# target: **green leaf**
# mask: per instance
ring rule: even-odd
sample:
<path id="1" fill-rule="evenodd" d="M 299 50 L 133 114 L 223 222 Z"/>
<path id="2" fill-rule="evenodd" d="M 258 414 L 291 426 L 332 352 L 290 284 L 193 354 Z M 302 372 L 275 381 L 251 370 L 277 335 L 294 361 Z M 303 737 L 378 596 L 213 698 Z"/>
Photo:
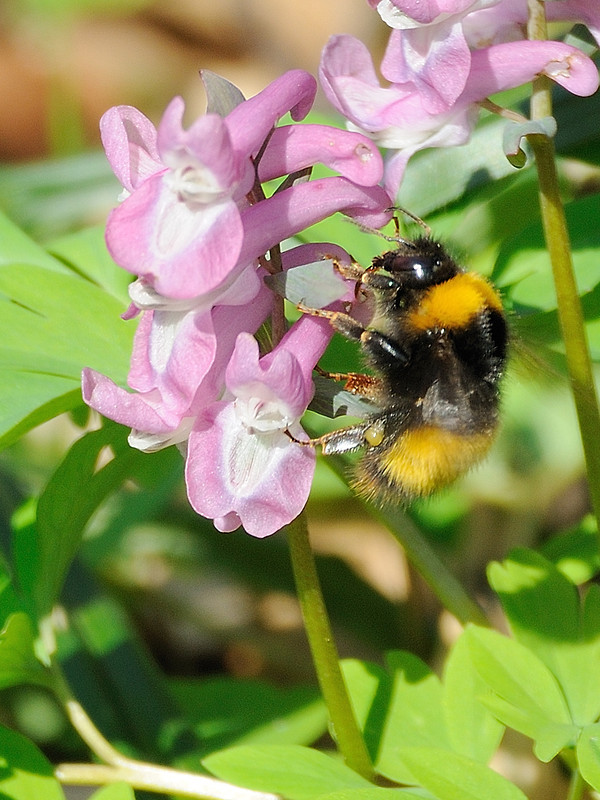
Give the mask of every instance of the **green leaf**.
<path id="1" fill-rule="evenodd" d="M 22 600 L 18 595 L 13 582 L 11 572 L 1 553 L 0 556 L 0 625 L 4 625 L 11 613 L 25 610 Z M 13 517 L 17 515 L 18 510 Z"/>
<path id="2" fill-rule="evenodd" d="M 310 744 L 326 732 L 328 719 L 327 711 L 319 693 L 311 688 L 280 689 L 261 681 L 226 678 L 215 678 L 206 680 L 174 680 L 169 684 L 183 715 L 192 723 L 200 741 L 206 746 L 205 754 L 235 744 Z"/>
<path id="3" fill-rule="evenodd" d="M 320 800 L 438 800 L 438 798 L 428 792 L 424 792 L 420 789 L 415 792 L 410 789 L 400 788 L 385 788 L 373 787 L 369 789 L 352 789 L 336 792 L 322 796 Z"/>
<path id="4" fill-rule="evenodd" d="M 407 652 L 396 651 L 386 654 L 386 671 L 371 664 L 352 660 L 342 662 L 343 675 L 359 722 L 363 730 L 366 743 L 378 773 L 400 783 L 414 783 L 414 778 L 398 756 L 399 747 L 417 744 L 449 747 L 442 708 L 442 687 L 438 677 L 417 657 Z"/>
<path id="5" fill-rule="evenodd" d="M 116 204 L 121 185 L 111 171 L 104 152 L 97 150 L 59 158 L 39 160 L 34 162 L 0 166 L 0 207 L 6 211 L 7 215 L 37 241 L 47 240 L 63 232 L 77 230 L 87 225 L 90 219 L 100 219 L 112 205 Z"/>
<path id="6" fill-rule="evenodd" d="M 292 800 L 310 800 L 324 794 L 347 789 L 372 788 L 372 784 L 339 761 L 315 750 L 298 746 L 244 746 L 217 752 L 202 760 L 203 766 L 220 779 L 252 789 L 280 794 Z"/>
<path id="7" fill-rule="evenodd" d="M 0 797 L 4 800 L 59 800 L 65 800 L 63 792 L 58 781 L 54 778 L 52 766 L 32 742 L 21 735 L 0 725 Z"/>
<path id="8" fill-rule="evenodd" d="M 478 125 L 467 144 L 459 148 L 440 148 L 415 154 L 408 163 L 399 194 L 399 205 L 421 216 L 428 216 L 436 210 L 461 198 L 466 191 L 512 174 L 516 171 L 504 155 L 502 141 L 506 121 L 489 116 Z"/>
<path id="9" fill-rule="evenodd" d="M 504 731 L 504 727 L 481 701 L 481 696 L 485 693 L 487 686 L 472 664 L 468 641 L 465 636 L 461 636 L 455 643 L 446 661 L 443 679 L 444 694 L 443 699 L 446 727 L 450 743 L 455 751 L 476 761 L 487 764 L 497 749 Z"/>
<path id="10" fill-rule="evenodd" d="M 48 612 L 58 597 L 66 573 L 79 546 L 84 528 L 93 513 L 108 494 L 120 486 L 124 479 L 135 471 L 133 467 L 143 459 L 144 455 L 128 446 L 126 441 L 127 431 L 114 423 L 106 423 L 103 428 L 85 435 L 75 442 L 45 488 L 38 502 L 36 523 L 15 532 L 15 555 L 21 587 L 33 600 L 38 615 L 42 616 Z M 98 456 L 107 447 L 112 448 L 113 458 L 101 468 L 97 469 Z"/>
<path id="11" fill-rule="evenodd" d="M 399 755 L 417 777 L 420 785 L 432 792 L 441 800 L 516 800 L 526 800 L 525 795 L 516 786 L 494 771 L 464 756 L 437 748 L 416 747 L 412 748 L 403 748 Z"/>
<path id="12" fill-rule="evenodd" d="M 487 571 L 491 586 L 498 593 L 515 638 L 537 655 L 556 677 L 566 698 L 573 721 L 580 725 L 594 723 L 600 714 L 600 683 L 598 679 L 598 666 L 600 662 L 600 588 L 592 585 L 585 598 L 585 605 L 581 608 L 576 587 L 550 562 L 540 555 L 530 550 L 520 549 L 513 552 L 502 564 L 492 563 Z"/>
<path id="13" fill-rule="evenodd" d="M 524 229 L 517 235 L 505 241 L 497 260 L 492 277 L 497 286 L 506 288 L 506 293 L 520 315 L 515 321 L 515 327 L 518 333 L 525 341 L 562 348 L 562 340 L 556 307 L 556 295 L 542 228 L 539 222 Z M 588 221 L 597 217 L 600 212 L 600 195 L 593 196 L 566 204 L 565 208 L 572 246 L 574 267 L 583 309 L 592 357 L 596 360 L 600 359 L 600 283 L 597 267 L 600 248 L 600 233 Z"/>
<path id="14" fill-rule="evenodd" d="M 5 218 L 0 216 L 0 447 L 12 442 L 27 430 L 57 414 L 81 404 L 80 379 L 82 367 L 89 366 L 108 375 L 121 384 L 125 382 L 135 325 L 128 324 L 119 318 L 126 304 L 95 284 L 67 270 L 62 263 L 46 254 Z"/>
<path id="15" fill-rule="evenodd" d="M 600 724 L 593 724 L 585 727 L 582 731 L 578 741 L 576 751 L 579 769 L 583 778 L 596 790 L 600 792 Z"/>
<path id="16" fill-rule="evenodd" d="M 597 525 L 593 515 L 589 514 L 576 528 L 554 537 L 547 542 L 541 549 L 542 554 L 556 565 L 556 566 L 573 584 L 580 585 L 592 579 L 600 570 L 600 544 Z"/>
<path id="17" fill-rule="evenodd" d="M 135 800 L 135 794 L 131 786 L 123 782 L 119 782 L 100 788 L 90 796 L 89 800 Z"/>
<path id="18" fill-rule="evenodd" d="M 70 269 L 102 288 L 124 306 L 128 305 L 130 301 L 127 288 L 133 278 L 131 274 L 117 265 L 110 256 L 106 247 L 104 225 L 82 229 L 76 232 L 52 240 L 47 246 L 48 251 L 55 257 L 68 265 Z"/>
<path id="19" fill-rule="evenodd" d="M 0 688 L 22 684 L 28 684 L 49 685 L 49 678 L 47 671 L 36 657 L 34 649 L 35 635 L 29 616 L 21 611 L 9 616 L 0 634 Z"/>
<path id="20" fill-rule="evenodd" d="M 555 678 L 545 665 L 529 650 L 518 642 L 493 631 L 472 626 L 463 635 L 467 638 L 473 664 L 493 693 L 481 699 L 500 721 L 534 739 L 536 755 L 543 761 L 549 760 L 565 746 L 575 741 L 577 730 L 573 725 L 566 702 Z"/>

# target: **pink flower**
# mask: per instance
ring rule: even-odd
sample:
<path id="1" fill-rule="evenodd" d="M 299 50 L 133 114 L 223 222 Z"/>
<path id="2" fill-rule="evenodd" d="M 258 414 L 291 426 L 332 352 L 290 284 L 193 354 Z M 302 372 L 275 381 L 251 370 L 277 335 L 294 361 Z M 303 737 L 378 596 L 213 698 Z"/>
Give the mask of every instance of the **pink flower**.
<path id="1" fill-rule="evenodd" d="M 470 71 L 471 53 L 463 29 L 463 20 L 475 10 L 496 4 L 500 0 L 433 0 L 423 3 L 412 0 L 381 0 L 381 2 L 372 2 L 385 22 L 393 28 L 381 66 L 381 74 L 390 82 L 404 85 L 408 90 L 420 92 L 425 110 L 432 113 L 442 113 L 452 106 L 463 90 Z"/>
<path id="2" fill-rule="evenodd" d="M 470 70 L 465 85 L 452 107 L 443 113 L 431 113 L 420 94 L 396 83 L 384 88 L 380 86 L 369 52 L 359 40 L 349 36 L 335 36 L 330 39 L 323 52 L 320 69 L 321 82 L 328 99 L 349 121 L 352 127 L 371 137 L 381 146 L 390 149 L 386 163 L 384 184 L 390 196 L 395 197 L 408 159 L 417 151 L 429 147 L 450 146 L 466 143 L 477 119 L 479 101 L 496 92 L 523 84 L 544 73 L 574 94 L 590 95 L 598 88 L 598 72 L 593 62 L 577 49 L 558 42 L 546 41 L 528 41 L 504 43 L 472 52 Z"/>
<path id="3" fill-rule="evenodd" d="M 217 398 L 222 391 L 225 370 L 237 335 L 243 331 L 254 333 L 271 311 L 272 295 L 264 285 L 258 284 L 259 291 L 243 307 L 233 304 L 235 299 L 242 300 L 244 295 L 230 296 L 231 305 L 223 304 L 213 308 L 201 306 L 186 308 L 163 299 L 161 304 L 157 298 L 153 309 L 149 303 L 141 318 L 136 334 L 128 382 L 134 393 L 118 386 L 107 377 L 87 368 L 83 370 L 82 387 L 84 401 L 105 416 L 132 428 L 130 443 L 139 449 L 150 451 L 185 441 L 200 409 Z"/>
<path id="4" fill-rule="evenodd" d="M 272 131 L 273 126 L 286 111 L 299 119 L 308 112 L 315 94 L 315 81 L 307 72 L 291 71 L 275 81 L 261 93 L 235 107 L 225 118 L 209 113 L 197 119 L 186 131 L 182 126 L 183 100 L 175 97 L 166 110 L 157 131 L 141 113 L 125 105 L 108 110 L 101 121 L 101 131 L 106 153 L 125 190 L 125 199 L 110 215 L 106 232 L 107 245 L 114 259 L 124 268 L 137 275 L 162 296 L 177 299 L 196 297 L 213 292 L 234 278 L 264 251 L 242 252 L 244 237 L 243 213 L 248 205 L 247 196 L 255 183 L 289 174 L 321 161 L 339 171 L 354 183 L 373 188 L 382 177 L 382 161 L 377 149 L 361 135 L 322 126 L 288 126 Z M 285 233 L 269 246 L 300 231 L 303 226 L 287 215 Z M 260 160 L 258 177 L 252 160 L 272 133 Z M 390 204 L 380 191 L 381 209 Z M 371 191 L 366 205 L 373 206 Z M 345 205 L 337 191 L 338 204 Z"/>
<path id="5" fill-rule="evenodd" d="M 82 378 L 84 401 L 104 415 L 130 427 L 130 445 L 148 452 L 174 443 L 188 448 L 188 488 L 193 507 L 214 518 L 223 531 L 242 524 L 255 535 L 266 535 L 290 521 L 305 504 L 314 467 L 314 453 L 297 445 L 284 433 L 288 428 L 299 437 L 303 434 L 298 422 L 312 395 L 311 371 L 333 331 L 326 321 L 300 320 L 274 351 L 259 359 L 253 335 L 271 312 L 273 296 L 264 283 L 260 258 L 285 240 L 339 210 L 368 226 L 380 227 L 390 219 L 390 197 L 379 184 L 384 166 L 376 146 L 361 134 L 317 125 L 273 127 L 286 111 L 296 120 L 305 116 L 314 98 L 315 81 L 303 71 L 288 73 L 257 96 L 241 102 L 224 117 L 209 112 L 186 129 L 182 128 L 183 102 L 177 97 L 168 107 L 157 130 L 137 110 L 122 106 L 107 112 L 102 122 L 103 140 L 111 163 L 124 188 L 124 201 L 110 214 L 106 239 L 114 259 L 139 277 L 129 286 L 132 304 L 124 316 L 127 320 L 140 314 L 126 389 L 88 368 Z M 260 183 L 304 171 L 318 162 L 336 170 L 339 175 L 308 182 L 289 180 L 286 187 L 266 197 Z M 303 246 L 282 254 L 284 268 L 313 262 L 337 250 Z M 293 473 L 294 489 L 283 494 L 282 487 Z"/>
<path id="6" fill-rule="evenodd" d="M 475 8 L 479 8 L 494 5 L 501 0 L 428 0 L 424 2 L 420 0 L 368 0 L 369 5 L 377 10 L 381 17 L 391 28 L 407 28 L 431 24 L 455 15 L 464 14 Z"/>
<path id="7" fill-rule="evenodd" d="M 128 107 L 111 108 L 101 119 L 101 133 L 107 156 L 129 195 L 110 215 L 106 233 L 108 247 L 115 260 L 126 269 L 145 278 L 162 295 L 175 298 L 192 297 L 211 291 L 220 285 L 237 264 L 243 234 L 239 208 L 254 181 L 254 170 L 250 157 L 261 145 L 274 122 L 292 108 L 304 116 L 314 99 L 315 81 L 309 74 L 298 71 L 290 73 L 275 81 L 256 98 L 240 105 L 226 120 L 215 114 L 208 114 L 196 120 L 188 130 L 182 128 L 183 101 L 177 97 L 170 103 L 156 132 L 151 124 L 140 112 Z"/>
<path id="8" fill-rule="evenodd" d="M 528 8 L 526 0 L 500 0 L 489 8 L 476 9 L 463 20 L 464 33 L 471 47 L 483 47 L 502 42 L 519 40 L 525 38 L 525 30 L 528 17 Z M 546 16 L 549 21 L 566 21 L 579 22 L 586 25 L 596 40 L 600 45 L 600 4 L 586 0 L 558 0 L 545 4 Z"/>
<path id="9" fill-rule="evenodd" d="M 226 372 L 227 399 L 210 405 L 198 419 L 189 437 L 186 467 L 186 481 L 190 502 L 197 512 L 212 519 L 219 530 L 230 531 L 242 525 L 249 534 L 259 537 L 268 536 L 292 521 L 302 510 L 308 497 L 314 471 L 315 455 L 313 448 L 304 448 L 292 441 L 286 434 L 287 429 L 297 438 L 306 438 L 299 421 L 313 395 L 312 370 L 332 335 L 332 329 L 326 320 L 303 316 L 290 330 L 274 350 L 260 359 L 257 341 L 247 333 L 239 335 Z"/>

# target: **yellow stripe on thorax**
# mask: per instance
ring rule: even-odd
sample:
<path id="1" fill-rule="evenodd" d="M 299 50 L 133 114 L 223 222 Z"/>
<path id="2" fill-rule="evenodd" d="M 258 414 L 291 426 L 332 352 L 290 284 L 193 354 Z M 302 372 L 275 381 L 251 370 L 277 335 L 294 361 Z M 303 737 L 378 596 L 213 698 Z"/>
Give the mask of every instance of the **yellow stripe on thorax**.
<path id="1" fill-rule="evenodd" d="M 419 331 L 438 328 L 448 328 L 453 329 L 466 327 L 475 315 L 488 307 L 502 312 L 501 300 L 495 290 L 487 280 L 477 274 L 468 272 L 459 274 L 445 282 L 431 287 L 425 294 L 418 306 L 408 314 L 409 326 Z"/>
<path id="2" fill-rule="evenodd" d="M 403 494 L 418 496 L 428 495 L 435 490 L 449 484 L 486 454 L 492 442 L 492 432 L 466 435 L 432 426 L 424 426 L 408 430 L 397 439 L 386 453 L 382 454 L 380 463 L 386 478 L 390 484 L 398 486 Z"/>

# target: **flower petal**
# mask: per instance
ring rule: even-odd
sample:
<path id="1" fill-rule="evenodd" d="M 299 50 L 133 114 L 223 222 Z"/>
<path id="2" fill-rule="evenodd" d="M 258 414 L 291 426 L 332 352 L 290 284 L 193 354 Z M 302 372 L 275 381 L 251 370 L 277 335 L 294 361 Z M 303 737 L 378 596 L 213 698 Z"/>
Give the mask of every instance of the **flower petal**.
<path id="1" fill-rule="evenodd" d="M 313 76 L 303 70 L 292 70 L 279 77 L 258 94 L 234 108 L 226 118 L 226 123 L 229 129 L 233 148 L 237 153 L 246 157 L 257 153 L 271 130 L 279 119 L 289 112 L 295 121 L 303 119 L 311 108 L 316 92 L 317 85 Z"/>
<path id="2" fill-rule="evenodd" d="M 104 416 L 129 427 L 142 430 L 152 434 L 171 434 L 181 422 L 180 416 L 170 414 L 163 405 L 158 391 L 145 394 L 131 393 L 116 385 L 112 380 L 89 368 L 85 368 L 82 373 L 82 391 L 84 402 Z"/>
<path id="3" fill-rule="evenodd" d="M 522 41 L 501 43 L 482 50 L 477 50 L 472 53 L 472 67 L 468 82 L 460 101 L 463 105 L 483 99 L 493 93 L 524 84 L 541 74 L 545 74 L 557 83 L 576 95 L 588 96 L 597 90 L 599 82 L 598 70 L 593 61 L 576 48 L 556 41 Z"/>
<path id="4" fill-rule="evenodd" d="M 420 95 L 424 108 L 431 113 L 439 113 L 448 110 L 462 93 L 470 70 L 471 54 L 463 32 L 461 19 L 454 19 L 428 27 L 420 27 L 413 30 L 392 31 L 381 66 L 382 75 L 391 82 L 403 84 L 410 83 Z"/>
<path id="5" fill-rule="evenodd" d="M 318 163 L 325 164 L 359 185 L 375 185 L 382 178 L 383 166 L 379 151 L 368 139 L 360 134 L 321 125 L 306 124 L 301 126 L 283 126 L 275 129 L 259 164 L 259 178 L 261 182 L 292 173 Z"/>
<path id="6" fill-rule="evenodd" d="M 243 210 L 242 215 L 244 230 L 244 246 L 240 257 L 241 261 L 251 260 L 287 238 L 338 211 L 342 212 L 368 227 L 380 228 L 390 220 L 392 212 L 388 210 L 391 202 L 389 195 L 380 186 L 360 187 L 342 177 L 330 177 L 299 184 L 273 195 L 266 200 Z"/>
<path id="7" fill-rule="evenodd" d="M 157 150 L 157 132 L 150 120 L 134 107 L 124 105 L 111 108 L 100 119 L 100 130 L 102 142 L 108 159 L 115 174 L 125 189 L 131 192 L 150 176 L 164 168 Z"/>
<path id="8" fill-rule="evenodd" d="M 242 225 L 236 204 L 230 200 L 209 206 L 196 213 L 176 197 L 163 180 L 164 173 L 159 173 L 146 181 L 130 196 L 111 212 L 106 229 L 106 240 L 109 251 L 116 262 L 125 269 L 146 279 L 160 295 L 175 298 L 189 298 L 212 291 L 223 283 L 237 263 L 242 239 Z"/>
<path id="9" fill-rule="evenodd" d="M 315 464 L 315 453 L 311 448 L 297 446 L 283 433 L 259 437 L 250 433 L 238 420 L 232 403 L 220 402 L 210 407 L 190 435 L 186 465 L 186 481 L 190 503 L 199 514 L 212 519 L 219 519 L 230 531 L 236 514 L 248 534 L 261 538 L 272 534 L 293 520 L 302 510 L 309 495 Z"/>

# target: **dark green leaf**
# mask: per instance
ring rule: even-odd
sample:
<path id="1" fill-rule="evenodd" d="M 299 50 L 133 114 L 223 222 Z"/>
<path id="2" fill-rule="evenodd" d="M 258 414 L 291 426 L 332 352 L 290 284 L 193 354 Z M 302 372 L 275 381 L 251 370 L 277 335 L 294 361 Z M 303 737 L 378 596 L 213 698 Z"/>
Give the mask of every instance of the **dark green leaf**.
<path id="1" fill-rule="evenodd" d="M 592 579 L 600 570 L 600 544 L 597 525 L 594 517 L 590 514 L 574 529 L 570 530 L 551 539 L 540 549 L 543 555 L 555 564 L 559 571 L 576 585 L 580 585 Z"/>
<path id="2" fill-rule="evenodd" d="M 218 778 L 248 788 L 280 794 L 291 800 L 311 800 L 322 795 L 346 789 L 367 789 L 373 787 L 369 782 L 337 760 L 318 751 L 298 746 L 271 746 L 238 747 L 214 753 L 203 760 L 203 765 Z"/>
<path id="3" fill-rule="evenodd" d="M 490 583 L 499 596 L 515 637 L 539 657 L 557 678 L 568 703 L 573 720 L 581 726 L 595 721 L 600 713 L 600 686 L 598 680 L 598 665 L 600 661 L 600 595 L 596 586 L 591 586 L 585 599 L 585 611 L 581 609 L 576 587 L 552 564 L 540 555 L 530 550 L 521 549 L 513 552 L 502 564 L 492 563 L 488 571 Z"/>
<path id="4" fill-rule="evenodd" d="M 125 382 L 135 325 L 128 324 L 119 318 L 126 305 L 98 286 L 68 271 L 62 263 L 46 254 L 5 218 L 0 217 L 0 446 L 4 446 L 32 427 L 63 411 L 81 404 L 80 381 L 83 366 L 92 367 L 121 383 Z"/>
<path id="5" fill-rule="evenodd" d="M 111 295 L 125 308 L 130 302 L 127 288 L 133 277 L 130 273 L 118 266 L 109 255 L 104 238 L 104 226 L 98 226 L 83 229 L 51 241 L 46 248 L 55 257 L 68 265 L 71 270 L 104 290 Z"/>
<path id="6" fill-rule="evenodd" d="M 317 691 L 309 688 L 278 689 L 260 681 L 225 678 L 216 678 L 199 681 L 193 680 L 173 680 L 170 685 L 183 715 L 193 724 L 199 738 L 206 746 L 205 753 L 236 744 L 310 744 L 326 732 L 328 717 L 327 711 Z"/>
<path id="7" fill-rule="evenodd" d="M 0 688 L 22 684 L 30 684 L 49 685 L 49 676 L 47 671 L 36 657 L 34 649 L 35 635 L 29 616 L 21 611 L 9 616 L 0 634 Z"/>
<path id="8" fill-rule="evenodd" d="M 506 287 L 506 293 L 520 315 L 515 322 L 516 330 L 525 341 L 561 348 L 562 339 L 556 308 L 556 296 L 550 263 L 541 226 L 538 222 L 505 242 L 498 257 L 492 278 L 500 288 Z M 600 281 L 597 268 L 600 249 L 600 232 L 590 221 L 596 219 L 600 213 L 600 194 L 567 204 L 565 209 L 572 243 L 574 266 L 593 359 L 600 360 Z"/>
<path id="9" fill-rule="evenodd" d="M 128 447 L 126 441 L 126 431 L 118 425 L 107 423 L 102 429 L 86 434 L 74 444 L 50 480 L 38 502 L 36 524 L 18 531 L 15 540 L 16 561 L 19 569 L 19 584 L 33 599 L 39 616 L 47 613 L 57 599 L 67 570 L 78 548 L 85 525 L 101 502 L 134 471 L 134 465 L 145 456 Z M 97 461 L 102 450 L 111 447 L 114 457 L 98 470 Z"/>
<path id="10" fill-rule="evenodd" d="M 0 725 L 0 797 L 4 800 L 66 800 L 58 781 L 54 778 L 52 766 L 32 742 L 21 735 Z"/>
<path id="11" fill-rule="evenodd" d="M 461 198 L 465 192 L 512 174 L 516 171 L 504 154 L 502 141 L 506 120 L 490 115 L 481 121 L 467 144 L 459 148 L 446 148 L 430 149 L 416 154 L 408 164 L 399 193 L 399 204 L 417 214 L 426 217 L 435 211 Z"/>
<path id="12" fill-rule="evenodd" d="M 11 219 L 37 240 L 41 241 L 88 225 L 90 220 L 104 218 L 111 207 L 116 204 L 120 188 L 118 180 L 112 173 L 105 154 L 98 150 L 54 159 L 38 160 L 30 163 L 0 166 L 0 205 Z"/>

